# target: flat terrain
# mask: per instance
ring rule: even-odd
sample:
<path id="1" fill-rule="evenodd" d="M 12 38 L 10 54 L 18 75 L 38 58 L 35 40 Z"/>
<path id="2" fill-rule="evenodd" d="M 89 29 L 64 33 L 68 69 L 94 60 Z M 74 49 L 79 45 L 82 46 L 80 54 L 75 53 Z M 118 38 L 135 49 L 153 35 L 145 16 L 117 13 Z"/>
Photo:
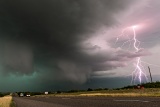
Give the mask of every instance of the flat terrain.
<path id="1" fill-rule="evenodd" d="M 95 97 L 97 96 L 87 97 L 82 96 L 72 97 L 53 97 L 55 96 L 50 97 L 46 96 L 47 97 L 28 97 L 30 98 L 24 97 L 13 97 L 14 100 L 17 106 L 18 107 L 160 107 L 160 97 L 107 97 L 101 96 Z"/>

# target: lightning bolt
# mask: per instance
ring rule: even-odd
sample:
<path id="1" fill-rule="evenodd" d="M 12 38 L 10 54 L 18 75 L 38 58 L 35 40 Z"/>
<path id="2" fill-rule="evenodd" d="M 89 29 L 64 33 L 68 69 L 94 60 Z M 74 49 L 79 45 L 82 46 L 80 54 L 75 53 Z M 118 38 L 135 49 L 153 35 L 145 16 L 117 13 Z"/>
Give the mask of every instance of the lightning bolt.
<path id="1" fill-rule="evenodd" d="M 119 38 L 124 36 L 128 38 L 128 40 L 123 43 L 121 47 L 121 48 L 127 43 L 129 43 L 129 49 L 132 43 L 135 50 L 135 53 L 138 53 L 141 48 L 138 46 L 140 46 L 140 42 L 137 38 L 136 35 L 137 37 L 136 33 L 136 29 L 135 31 L 136 26 L 131 26 L 133 27 L 128 27 L 121 31 L 123 32 L 117 37 L 115 44 L 118 42 Z M 148 79 L 146 73 L 145 75 L 145 71 L 146 71 L 144 66 L 142 64 L 143 60 L 142 62 L 141 57 L 137 57 L 136 59 L 136 63 L 133 65 L 135 65 L 135 69 L 132 73 L 132 77 L 131 84 L 132 84 L 134 80 L 134 83 L 136 79 L 139 79 L 140 84 L 142 81 L 142 77 L 143 75 L 146 79 L 147 81 Z M 132 29 L 133 35 L 132 39 L 131 37 L 130 39 L 129 35 L 127 35 L 126 31 L 129 30 Z M 133 40 L 133 44 L 132 42 Z"/>
<path id="2" fill-rule="evenodd" d="M 142 82 L 142 78 L 141 80 L 142 77 L 142 74 L 146 75 L 145 74 L 144 72 L 143 72 L 141 67 L 143 67 L 141 63 L 141 58 L 139 57 L 138 56 L 135 70 L 135 72 L 137 72 L 140 84 Z M 137 26 L 134 26 L 132 27 L 133 31 L 133 35 L 134 33 L 133 37 L 134 43 L 133 42 L 134 46 L 134 47 L 137 53 L 139 51 L 139 47 L 138 49 L 140 43 L 136 38 L 136 34 L 135 27 Z M 138 42 L 138 46 L 136 45 Z M 133 81 L 133 80 L 132 79 L 132 81 Z"/>

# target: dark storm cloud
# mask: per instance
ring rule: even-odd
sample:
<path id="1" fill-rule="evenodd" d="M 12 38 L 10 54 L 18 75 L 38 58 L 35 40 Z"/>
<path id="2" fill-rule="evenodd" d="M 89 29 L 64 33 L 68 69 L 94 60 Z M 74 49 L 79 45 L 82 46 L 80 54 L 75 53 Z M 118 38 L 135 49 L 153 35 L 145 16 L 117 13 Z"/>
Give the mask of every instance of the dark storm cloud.
<path id="1" fill-rule="evenodd" d="M 123 11 L 132 5 L 137 1 L 123 0 L 46 0 L 15 0 L 17 1 L 9 0 L 1 0 L 0 3 L 0 45 L 1 54 L 0 52 L 2 71 L 5 73 L 20 74 L 31 74 L 34 72 L 38 72 L 43 74 L 38 78 L 45 78 L 50 80 L 57 79 L 64 79 L 82 83 L 86 81 L 89 77 L 91 72 L 96 71 L 113 69 L 125 65 L 123 62 L 130 60 L 135 57 L 139 56 L 138 54 L 125 52 L 121 51 L 116 51 L 112 49 L 108 51 L 97 54 L 91 55 L 83 51 L 91 51 L 96 49 L 98 47 L 91 46 L 90 49 L 82 49 L 79 44 L 84 40 L 90 37 L 89 35 L 94 33 L 96 30 L 102 26 L 110 27 L 116 25 L 118 22 L 116 18 L 116 14 Z"/>

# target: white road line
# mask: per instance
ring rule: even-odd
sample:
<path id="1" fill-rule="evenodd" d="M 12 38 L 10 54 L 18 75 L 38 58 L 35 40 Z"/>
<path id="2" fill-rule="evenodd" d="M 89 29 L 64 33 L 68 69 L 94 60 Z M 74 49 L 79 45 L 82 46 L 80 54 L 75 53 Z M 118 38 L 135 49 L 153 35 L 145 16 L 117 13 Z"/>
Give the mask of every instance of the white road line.
<path id="1" fill-rule="evenodd" d="M 71 99 L 69 98 L 61 98 L 64 99 Z"/>
<path id="2" fill-rule="evenodd" d="M 151 102 L 149 101 L 137 100 L 114 100 L 112 101 L 123 102 Z"/>
<path id="3" fill-rule="evenodd" d="M 141 101 L 144 102 L 151 102 L 149 101 Z"/>
<path id="4" fill-rule="evenodd" d="M 120 101 L 124 102 L 126 101 L 129 102 L 137 102 L 141 100 L 115 100 L 113 101 L 117 101 L 122 102 Z"/>

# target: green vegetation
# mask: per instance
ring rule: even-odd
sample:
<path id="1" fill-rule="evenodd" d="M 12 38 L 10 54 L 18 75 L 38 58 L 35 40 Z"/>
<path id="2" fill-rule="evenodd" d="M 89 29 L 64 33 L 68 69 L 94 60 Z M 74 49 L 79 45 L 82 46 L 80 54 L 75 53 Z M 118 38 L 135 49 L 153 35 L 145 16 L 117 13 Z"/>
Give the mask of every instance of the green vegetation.
<path id="1" fill-rule="evenodd" d="M 147 83 L 137 84 L 139 85 L 127 86 L 120 89 L 128 89 L 135 88 L 137 86 L 143 86 L 145 88 L 160 88 L 160 82 L 158 80 L 157 82 Z"/>
<path id="2" fill-rule="evenodd" d="M 158 82 L 146 83 L 144 83 L 140 85 L 141 84 L 130 86 L 126 86 L 121 88 L 111 89 L 105 88 L 101 88 L 95 89 L 89 88 L 86 90 L 71 90 L 66 92 L 60 91 L 55 92 L 57 93 L 52 93 L 46 96 L 114 96 L 112 97 L 117 96 L 127 96 L 134 97 L 141 96 L 145 96 L 160 97 L 160 82 L 156 81 Z M 42 96 L 44 96 L 43 94 Z"/>
<path id="3" fill-rule="evenodd" d="M 0 93 L 0 97 L 2 97 L 6 96 L 10 94 L 9 92 L 4 92 L 6 93 Z"/>
<path id="4" fill-rule="evenodd" d="M 96 90 L 91 91 L 71 92 L 73 93 L 69 92 L 71 93 L 65 92 L 52 94 L 46 95 L 41 95 L 44 96 L 64 96 L 62 97 L 67 96 L 65 97 L 70 96 L 70 97 L 73 96 L 112 96 L 112 97 L 116 96 L 135 97 L 141 96 L 145 97 L 149 96 L 156 97 L 160 97 L 160 88 L 146 88 L 142 89 L 118 89 L 120 90 L 114 89 L 104 90 L 94 91 Z"/>
<path id="5" fill-rule="evenodd" d="M 10 103 L 10 107 L 16 107 L 15 102 L 14 104 L 13 98 Z"/>
<path id="6" fill-rule="evenodd" d="M 5 96 L 1 93 L 0 92 L 0 97 L 4 97 Z"/>
<path id="7" fill-rule="evenodd" d="M 23 92 L 21 93 L 25 93 L 24 94 L 25 97 L 26 93 L 28 93 L 32 96 L 134 96 L 132 97 L 141 96 L 155 96 L 160 97 L 160 82 L 159 81 L 155 82 L 149 83 L 144 83 L 136 85 L 131 86 L 127 86 L 120 88 L 111 89 L 105 88 L 99 88 L 95 89 L 89 88 L 86 90 L 75 90 L 63 91 L 49 92 L 48 95 L 44 95 L 44 92 Z M 18 96 L 21 92 L 17 92 L 17 94 Z"/>
<path id="8" fill-rule="evenodd" d="M 14 93 L 14 96 L 20 96 L 20 93 L 23 93 L 25 97 L 27 94 L 28 94 L 32 96 L 39 95 L 43 95 L 45 93 L 43 92 L 18 92 Z"/>

